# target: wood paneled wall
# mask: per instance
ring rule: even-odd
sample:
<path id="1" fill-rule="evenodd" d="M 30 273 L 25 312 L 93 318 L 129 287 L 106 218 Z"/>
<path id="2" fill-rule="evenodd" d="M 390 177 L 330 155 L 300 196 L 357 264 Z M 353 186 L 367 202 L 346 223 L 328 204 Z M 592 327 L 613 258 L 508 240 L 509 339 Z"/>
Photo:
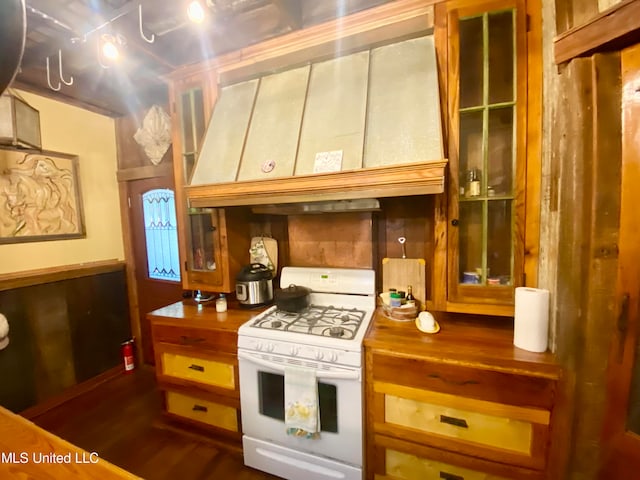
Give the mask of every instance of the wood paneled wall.
<path id="1" fill-rule="evenodd" d="M 547 247 L 555 252 L 556 285 L 544 285 L 554 293 L 551 307 L 556 321 L 556 336 L 557 354 L 569 378 L 567 384 L 573 386 L 574 412 L 567 420 L 567 429 L 572 435 L 570 465 L 570 478 L 595 478 L 599 463 L 599 442 L 606 398 L 606 366 L 614 319 L 613 302 L 616 273 L 620 199 L 620 171 L 621 161 L 620 64 L 619 55 L 615 53 L 571 60 L 558 77 L 558 93 L 553 100 L 553 128 L 550 134 L 551 161 L 559 182 L 551 187 L 552 205 L 556 210 L 558 225 L 556 245 Z M 547 236 L 548 243 L 554 238 Z"/>
<path id="2" fill-rule="evenodd" d="M 10 345 L 0 352 L 0 376 L 2 383 L 0 390 L 0 404 L 16 413 L 61 393 L 66 389 L 102 373 L 121 364 L 120 343 L 131 337 L 124 265 L 117 261 L 109 269 L 104 264 L 94 268 L 81 267 L 53 272 L 44 271 L 37 275 L 26 275 L 21 279 L 0 279 L 0 312 L 8 318 L 10 329 Z"/>

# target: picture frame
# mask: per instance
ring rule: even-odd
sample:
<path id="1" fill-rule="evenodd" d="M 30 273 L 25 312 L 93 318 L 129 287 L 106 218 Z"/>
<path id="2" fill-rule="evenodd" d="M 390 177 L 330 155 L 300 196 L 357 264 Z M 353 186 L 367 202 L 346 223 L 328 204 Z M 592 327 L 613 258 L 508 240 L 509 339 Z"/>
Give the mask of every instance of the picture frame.
<path id="1" fill-rule="evenodd" d="M 77 155 L 43 150 L 25 150 L 7 147 L 0 147 L 0 244 L 20 243 L 82 238 L 86 237 L 82 199 L 79 178 L 79 159 Z"/>

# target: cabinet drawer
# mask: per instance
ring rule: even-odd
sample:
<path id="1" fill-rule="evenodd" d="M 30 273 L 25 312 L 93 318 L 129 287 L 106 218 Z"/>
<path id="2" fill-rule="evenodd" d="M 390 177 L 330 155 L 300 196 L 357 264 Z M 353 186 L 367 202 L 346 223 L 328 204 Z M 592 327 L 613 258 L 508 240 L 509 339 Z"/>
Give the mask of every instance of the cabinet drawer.
<path id="1" fill-rule="evenodd" d="M 237 333 L 229 331 L 217 331 L 200 328 L 191 328 L 183 326 L 159 325 L 152 325 L 154 343 L 165 343 L 179 345 L 201 350 L 212 350 L 216 352 L 237 353 Z"/>
<path id="2" fill-rule="evenodd" d="M 445 463 L 390 449 L 385 449 L 385 471 L 384 475 L 375 474 L 375 480 L 487 480 L 507 480 L 506 477 L 498 476 L 484 472 L 461 467 Z"/>
<path id="3" fill-rule="evenodd" d="M 199 422 L 234 432 L 238 432 L 238 422 L 236 409 L 230 406 L 171 391 L 166 391 L 166 408 L 167 412 Z"/>
<path id="4" fill-rule="evenodd" d="M 382 382 L 397 383 L 412 387 L 498 403 L 550 410 L 554 403 L 556 379 L 543 376 L 533 376 L 510 372 L 479 368 L 442 362 L 436 362 L 415 358 L 405 358 L 397 356 L 374 353 L 371 360 L 374 380 Z"/>
<path id="5" fill-rule="evenodd" d="M 172 377 L 224 388 L 235 389 L 235 370 L 234 365 L 220 361 L 202 358 L 195 356 L 189 356 L 167 352 L 160 353 L 161 361 L 161 370 L 162 374 Z"/>
<path id="6" fill-rule="evenodd" d="M 529 455 L 532 437 L 532 423 L 524 421 L 514 420 L 504 417 L 473 412 L 468 410 L 458 409 L 391 395 L 385 395 L 385 422 L 461 440 L 480 444 L 484 446 L 494 447 Z"/>
<path id="7" fill-rule="evenodd" d="M 374 382 L 374 427 L 377 432 L 432 446 L 496 461 L 506 462 L 531 468 L 545 468 L 546 446 L 549 433 L 550 411 L 484 401 L 381 382 Z"/>

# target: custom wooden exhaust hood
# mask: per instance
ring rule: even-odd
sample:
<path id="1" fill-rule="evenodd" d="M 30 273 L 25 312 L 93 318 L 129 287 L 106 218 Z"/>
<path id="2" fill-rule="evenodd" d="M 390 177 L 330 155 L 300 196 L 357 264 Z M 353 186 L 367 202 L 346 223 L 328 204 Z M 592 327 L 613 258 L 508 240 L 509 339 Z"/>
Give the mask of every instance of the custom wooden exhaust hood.
<path id="1" fill-rule="evenodd" d="M 215 207 L 341 200 L 443 193 L 446 162 L 443 145 L 437 63 L 433 36 L 417 30 L 414 23 L 413 31 L 402 33 L 396 42 L 391 38 L 370 48 L 315 62 L 299 65 L 221 87 L 192 175 L 184 189 L 190 207 Z M 432 8 L 422 8 L 423 21 L 432 17 Z M 417 2 L 398 2 L 411 5 Z"/>

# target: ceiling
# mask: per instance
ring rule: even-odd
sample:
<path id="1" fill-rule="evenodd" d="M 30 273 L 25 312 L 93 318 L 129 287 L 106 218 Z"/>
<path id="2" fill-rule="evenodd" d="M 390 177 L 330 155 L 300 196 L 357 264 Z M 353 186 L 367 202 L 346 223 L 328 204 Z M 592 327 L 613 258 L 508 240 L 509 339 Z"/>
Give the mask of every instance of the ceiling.
<path id="1" fill-rule="evenodd" d="M 187 0 L 26 0 L 27 26 L 25 50 L 20 70 L 13 86 L 81 105 L 114 116 L 119 116 L 167 99 L 167 88 L 162 76 L 183 65 L 194 63 L 284 34 L 391 1 L 383 0 L 206 0 L 208 19 L 198 26 L 186 17 Z M 124 42 L 124 54 L 116 65 L 103 68 L 98 57 L 98 42 L 105 33 L 117 36 Z M 49 80 L 46 66 L 49 58 Z M 150 43 L 142 37 L 155 39 Z M 142 22 L 142 36 L 140 28 L 140 17 Z M 60 56 L 62 71 L 60 75 Z"/>

